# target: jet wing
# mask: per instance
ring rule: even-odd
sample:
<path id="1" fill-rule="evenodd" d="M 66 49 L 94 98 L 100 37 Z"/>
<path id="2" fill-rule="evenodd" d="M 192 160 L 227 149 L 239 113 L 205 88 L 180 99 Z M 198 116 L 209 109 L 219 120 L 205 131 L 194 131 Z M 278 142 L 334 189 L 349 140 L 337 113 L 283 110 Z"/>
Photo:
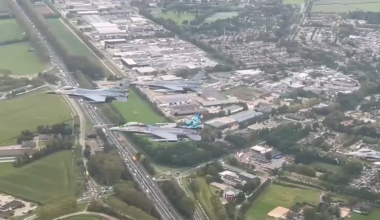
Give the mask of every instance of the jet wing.
<path id="1" fill-rule="evenodd" d="M 96 102 L 105 102 L 106 98 L 107 97 L 95 94 L 85 94 L 87 95 L 83 95 L 83 96 Z"/>
<path id="2" fill-rule="evenodd" d="M 183 91 L 183 88 L 178 86 L 172 85 L 164 85 L 166 84 L 162 85 L 164 87 L 171 90 L 178 91 Z"/>
<path id="3" fill-rule="evenodd" d="M 186 135 L 187 137 L 195 141 L 201 141 L 201 136 L 197 134 L 189 134 L 191 135 Z"/>
<path id="4" fill-rule="evenodd" d="M 202 94 L 202 89 L 200 88 L 192 88 L 190 89 L 199 94 Z"/>
<path id="5" fill-rule="evenodd" d="M 171 133 L 164 131 L 157 130 L 153 130 L 152 132 L 151 130 L 151 134 L 161 138 L 166 139 L 172 141 L 176 141 L 178 138 L 176 134 Z"/>

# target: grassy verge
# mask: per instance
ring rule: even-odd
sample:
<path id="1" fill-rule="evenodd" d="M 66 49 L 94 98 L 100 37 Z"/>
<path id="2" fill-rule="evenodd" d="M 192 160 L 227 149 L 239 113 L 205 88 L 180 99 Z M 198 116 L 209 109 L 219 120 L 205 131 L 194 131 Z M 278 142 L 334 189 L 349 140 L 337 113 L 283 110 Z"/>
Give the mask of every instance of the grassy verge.
<path id="1" fill-rule="evenodd" d="M 72 120 L 71 115 L 61 97 L 44 94 L 44 90 L 43 89 L 6 100 L 0 102 L 0 133 L 2 134 L 0 137 L 0 146 L 11 144 L 15 144 L 15 140 L 22 130 L 27 130 L 34 131 L 38 125 L 51 125 L 56 123 L 60 123 Z"/>
<path id="2" fill-rule="evenodd" d="M 46 157 L 37 161 L 20 168 L 12 168 L 5 172 L 0 173 L 0 191 L 18 197 L 41 204 L 45 204 L 51 201 L 68 195 L 73 196 L 75 195 L 75 172 L 72 163 L 72 151 L 62 151 Z M 0 164 L 0 166 L 6 166 L 1 164 Z"/>

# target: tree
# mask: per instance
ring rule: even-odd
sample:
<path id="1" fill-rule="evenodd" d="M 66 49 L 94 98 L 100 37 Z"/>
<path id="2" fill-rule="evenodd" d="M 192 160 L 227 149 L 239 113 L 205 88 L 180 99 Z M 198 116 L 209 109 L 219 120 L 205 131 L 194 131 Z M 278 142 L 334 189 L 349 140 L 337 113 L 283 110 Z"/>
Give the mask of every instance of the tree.
<path id="1" fill-rule="evenodd" d="M 83 152 L 83 156 L 88 159 L 90 157 L 91 153 L 91 147 L 89 145 L 85 145 L 85 150 Z"/>
<path id="2" fill-rule="evenodd" d="M 238 161 L 236 157 L 231 157 L 228 159 L 228 163 L 233 166 L 236 166 L 238 163 Z"/>
<path id="3" fill-rule="evenodd" d="M 181 23 L 184 25 L 188 25 L 188 20 L 185 20 Z"/>
<path id="4" fill-rule="evenodd" d="M 197 179 L 191 179 L 191 181 L 189 185 L 189 186 L 193 193 L 199 192 L 200 191 L 200 187 L 199 183 Z"/>
<path id="5" fill-rule="evenodd" d="M 316 215 L 316 213 L 315 209 L 310 207 L 307 207 L 303 209 L 303 214 L 305 218 L 305 220 L 314 220 L 314 219 Z"/>
<path id="6" fill-rule="evenodd" d="M 352 160 L 348 162 L 343 166 L 344 173 L 351 175 L 356 175 L 360 174 L 363 169 L 363 164 L 358 160 Z"/>
<path id="7" fill-rule="evenodd" d="M 270 152 L 266 152 L 265 155 L 264 155 L 266 160 L 272 160 L 272 153 Z"/>
<path id="8" fill-rule="evenodd" d="M 245 194 L 242 192 L 240 192 L 237 197 L 236 199 L 236 203 L 239 204 L 245 201 Z"/>

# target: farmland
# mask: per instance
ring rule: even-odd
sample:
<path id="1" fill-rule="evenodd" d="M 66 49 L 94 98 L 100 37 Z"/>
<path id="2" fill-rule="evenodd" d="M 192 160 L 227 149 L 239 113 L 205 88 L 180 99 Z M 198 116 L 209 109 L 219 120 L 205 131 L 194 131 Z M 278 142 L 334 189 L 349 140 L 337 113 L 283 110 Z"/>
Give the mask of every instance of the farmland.
<path id="1" fill-rule="evenodd" d="M 0 172 L 0 190 L 5 193 L 8 194 L 38 203 L 45 204 L 50 201 L 57 198 L 68 195 L 74 195 L 75 191 L 75 176 L 74 169 L 72 165 L 72 155 L 71 151 L 63 151 L 51 155 L 27 165 L 20 168 L 13 168 L 6 172 Z M 5 166 L 1 164 L 0 167 Z"/>
<path id="2" fill-rule="evenodd" d="M 322 0 L 314 2 L 312 11 L 315 12 L 335 12 L 340 13 L 359 10 L 363 11 L 367 11 L 380 12 L 380 3 L 372 2 L 374 1 L 360 0 Z"/>
<path id="3" fill-rule="evenodd" d="M 170 19 L 174 21 L 177 25 L 182 25 L 182 22 L 186 20 L 189 22 L 193 20 L 195 18 L 195 14 L 191 13 L 179 13 L 175 11 L 169 11 L 164 13 L 156 15 L 156 17 L 160 17 L 166 19 L 166 20 Z"/>
<path id="4" fill-rule="evenodd" d="M 270 185 L 266 190 L 253 204 L 251 208 L 247 212 L 245 216 L 245 220 L 265 220 L 268 212 L 269 212 L 278 206 L 283 206 L 281 207 L 289 208 L 297 202 L 307 202 L 313 204 L 318 205 L 319 192 L 313 190 L 294 188 L 286 187 L 278 185 Z"/>
<path id="5" fill-rule="evenodd" d="M 0 20 L 0 29 L 2 30 L 7 30 L 2 32 L 0 36 L 0 42 L 8 41 L 10 40 L 19 39 L 23 37 L 23 31 L 15 19 L 4 19 Z"/>
<path id="6" fill-rule="evenodd" d="M 4 146 L 5 145 L 15 144 L 15 140 L 22 130 L 28 129 L 32 131 L 35 130 L 38 125 L 50 125 L 71 120 L 71 115 L 65 104 L 61 98 L 56 96 L 44 94 L 45 89 L 44 89 L 14 98 L 6 100 L 0 102 L 0 130 L 1 134 L 0 141 L 0 145 Z"/>
<path id="7" fill-rule="evenodd" d="M 98 58 L 72 33 L 63 23 L 60 19 L 55 18 L 53 19 L 46 19 L 46 20 L 50 27 L 56 34 L 60 36 L 62 40 L 66 43 L 66 46 L 68 46 L 70 50 L 73 54 L 78 55 L 84 56 L 91 60 L 98 62 Z"/>
<path id="8" fill-rule="evenodd" d="M 120 112 L 127 122 L 139 122 L 152 124 L 153 123 L 165 122 L 164 118 L 161 117 L 157 115 L 154 111 L 149 105 L 148 103 L 143 100 L 131 89 L 129 91 L 129 97 L 128 102 L 113 102 L 113 104 Z"/>
<path id="9" fill-rule="evenodd" d="M 234 17 L 235 17 L 239 14 L 236 12 L 218 12 L 216 13 L 211 16 L 207 18 L 206 18 L 205 22 L 208 23 L 213 22 L 219 19 L 224 19 Z"/>
<path id="10" fill-rule="evenodd" d="M 7 70 L 11 71 L 11 74 L 16 75 L 27 75 L 36 74 L 39 72 L 43 71 L 48 68 L 36 53 L 35 51 L 28 51 L 33 47 L 27 42 L 23 42 L 21 43 L 11 44 L 0 46 L 0 70 Z"/>

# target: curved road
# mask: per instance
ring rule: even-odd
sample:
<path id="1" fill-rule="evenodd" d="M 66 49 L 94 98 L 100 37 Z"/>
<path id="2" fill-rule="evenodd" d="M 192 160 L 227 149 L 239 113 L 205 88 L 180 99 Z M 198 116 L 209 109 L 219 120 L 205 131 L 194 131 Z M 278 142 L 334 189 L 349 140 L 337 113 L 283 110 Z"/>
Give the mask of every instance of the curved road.
<path id="1" fill-rule="evenodd" d="M 62 216 L 59 217 L 52 220 L 62 220 L 66 218 L 75 216 L 80 215 L 94 215 L 106 218 L 109 220 L 118 220 L 117 218 L 101 213 L 92 212 L 82 211 L 83 212 L 78 212 L 69 214 Z"/>

